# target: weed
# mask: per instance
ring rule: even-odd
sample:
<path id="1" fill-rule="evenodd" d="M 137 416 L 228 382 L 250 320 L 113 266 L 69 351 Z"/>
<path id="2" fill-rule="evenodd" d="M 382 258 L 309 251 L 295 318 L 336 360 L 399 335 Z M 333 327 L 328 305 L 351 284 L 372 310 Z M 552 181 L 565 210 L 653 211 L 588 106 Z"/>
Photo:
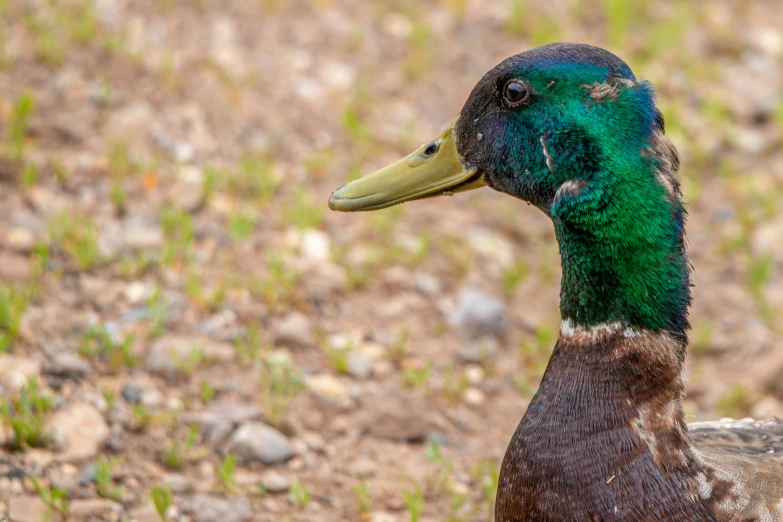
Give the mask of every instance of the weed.
<path id="1" fill-rule="evenodd" d="M 131 411 L 137 423 L 137 429 L 142 432 L 147 430 L 151 423 L 152 419 L 152 414 L 148 408 L 143 404 L 131 404 Z"/>
<path id="2" fill-rule="evenodd" d="M 296 478 L 290 483 L 290 492 L 291 498 L 294 504 L 300 508 L 306 506 L 311 500 L 311 494 L 307 488 Z"/>
<path id="3" fill-rule="evenodd" d="M 52 240 L 57 245 L 76 263 L 78 270 L 83 271 L 89 270 L 98 264 L 100 260 L 98 243 L 97 228 L 92 218 L 79 218 L 68 212 L 63 212 L 50 222 L 49 233 Z"/>
<path id="4" fill-rule="evenodd" d="M 39 173 L 38 168 L 34 165 L 30 163 L 26 163 L 22 170 L 22 182 L 24 187 L 28 188 L 34 186 L 38 178 Z"/>
<path id="5" fill-rule="evenodd" d="M 747 388 L 740 384 L 736 384 L 719 398 L 716 405 L 718 410 L 723 417 L 740 418 L 745 417 L 747 413 L 754 403 Z"/>
<path id="6" fill-rule="evenodd" d="M 112 390 L 108 388 L 104 388 L 102 391 L 102 395 L 106 403 L 107 411 L 111 412 L 113 410 L 116 403 L 116 393 Z"/>
<path id="7" fill-rule="evenodd" d="M 302 390 L 303 384 L 300 376 L 292 367 L 290 358 L 286 356 L 269 356 L 265 362 L 260 374 L 261 386 L 261 401 L 268 420 L 273 426 L 279 426 L 283 415 L 293 397 Z"/>
<path id="8" fill-rule="evenodd" d="M 247 207 L 229 215 L 228 225 L 229 229 L 229 233 L 233 241 L 238 242 L 245 240 L 252 234 L 256 227 L 257 219 L 257 214 L 254 209 Z"/>
<path id="9" fill-rule="evenodd" d="M 222 490 L 228 493 L 233 493 L 237 488 L 235 474 L 236 456 L 229 454 L 226 455 L 221 464 L 217 469 L 217 474 Z"/>
<path id="10" fill-rule="evenodd" d="M 85 332 L 81 344 L 79 348 L 79 352 L 82 356 L 92 358 L 96 357 L 107 364 L 111 373 L 117 373 L 123 366 L 131 369 L 135 368 L 138 363 L 138 357 L 132 353 L 132 350 L 135 339 L 135 333 L 130 333 L 120 340 L 116 342 L 103 326 L 90 326 Z"/>
<path id="11" fill-rule="evenodd" d="M 409 48 L 407 57 L 404 63 L 404 73 L 408 80 L 414 81 L 420 78 L 429 69 L 433 59 L 433 53 L 431 47 L 431 42 L 430 29 L 426 22 L 426 18 L 421 17 L 417 17 L 414 23 L 409 39 Z"/>
<path id="12" fill-rule="evenodd" d="M 202 379 L 199 386 L 199 396 L 203 403 L 207 403 L 211 402 L 215 396 L 215 390 L 213 386 L 207 381 Z"/>
<path id="13" fill-rule="evenodd" d="M 162 522 L 168 522 L 169 518 L 167 514 L 173 503 L 173 493 L 170 487 L 164 484 L 155 484 L 152 488 L 150 494 L 154 507 Z"/>
<path id="14" fill-rule="evenodd" d="M 45 520 L 48 520 L 54 512 L 59 513 L 65 517 L 68 517 L 69 509 L 68 493 L 64 490 L 51 486 L 44 486 L 33 476 L 29 477 L 38 495 L 47 507 L 45 516 Z"/>
<path id="15" fill-rule="evenodd" d="M 410 522 L 418 522 L 418 521 L 425 506 L 425 501 L 423 491 L 420 485 L 416 484 L 410 489 L 403 489 L 403 500 L 409 514 Z"/>
<path id="16" fill-rule="evenodd" d="M 9 155 L 16 161 L 23 162 L 25 155 L 25 147 L 28 131 L 30 118 L 35 106 L 35 102 L 32 93 L 24 91 L 17 99 L 13 106 L 9 127 L 10 139 L 10 146 Z"/>
<path id="17" fill-rule="evenodd" d="M 19 337 L 21 329 L 22 319 L 28 303 L 29 297 L 27 293 L 9 285 L 0 286 L 0 354 L 4 353 Z"/>
<path id="18" fill-rule="evenodd" d="M 522 282 L 529 272 L 529 267 L 524 261 L 520 261 L 509 267 L 504 269 L 502 274 L 503 290 L 506 295 L 512 295 L 521 282 Z"/>
<path id="19" fill-rule="evenodd" d="M 151 337 L 159 337 L 165 330 L 168 318 L 170 308 L 168 303 L 164 298 L 160 289 L 156 288 L 152 293 L 147 301 L 147 305 L 150 315 L 150 326 L 149 333 Z"/>
<path id="20" fill-rule="evenodd" d="M 497 492 L 499 476 L 497 461 L 491 460 L 480 464 L 475 468 L 475 474 L 480 484 L 482 495 L 482 503 L 487 510 L 491 511 L 494 504 Z"/>
<path id="21" fill-rule="evenodd" d="M 97 493 L 100 497 L 113 500 L 118 503 L 125 491 L 122 486 L 115 486 L 112 479 L 112 472 L 114 468 L 119 462 L 121 458 L 110 459 L 100 456 L 96 464 L 95 473 L 95 480 Z"/>
<path id="22" fill-rule="evenodd" d="M 161 209 L 160 214 L 160 218 L 165 237 L 167 239 L 162 258 L 162 262 L 166 265 L 178 267 L 189 264 L 191 257 L 191 248 L 195 238 L 195 231 L 193 221 L 191 215 L 181 209 L 171 206 Z"/>
<path id="23" fill-rule="evenodd" d="M 304 189 L 297 187 L 294 193 L 294 202 L 286 207 L 283 212 L 283 219 L 285 223 L 290 224 L 301 230 L 320 227 L 324 219 L 324 212 L 321 204 L 315 204 L 312 198 Z"/>
<path id="24" fill-rule="evenodd" d="M 240 364 L 247 366 L 252 364 L 257 361 L 261 350 L 261 340 L 258 327 L 254 324 L 247 328 L 243 335 L 235 338 L 233 344 L 239 360 Z"/>
<path id="25" fill-rule="evenodd" d="M 203 278 L 197 274 L 194 273 L 189 275 L 185 282 L 185 291 L 190 297 L 198 308 L 213 311 L 218 308 L 225 298 L 226 289 L 226 285 L 222 282 L 215 288 L 208 292 L 204 287 L 203 282 Z"/>
<path id="26" fill-rule="evenodd" d="M 12 399 L 4 399 L 0 407 L 0 419 L 12 429 L 14 437 L 9 441 L 9 446 L 12 451 L 24 450 L 28 447 L 45 447 L 52 438 L 45 432 L 44 419 L 45 412 L 49 410 L 52 404 L 52 398 L 39 392 L 36 378 L 30 376 L 26 385 L 21 388 L 17 397 Z"/>
<path id="27" fill-rule="evenodd" d="M 189 376 L 193 375 L 205 359 L 203 348 L 196 346 L 192 346 L 185 357 L 180 357 L 174 353 L 173 356 L 174 362 L 178 370 L 183 374 Z"/>
<path id="28" fill-rule="evenodd" d="M 371 496 L 367 482 L 363 480 L 353 487 L 355 495 L 358 509 L 361 514 L 368 514 L 372 510 L 373 502 L 372 496 Z"/>
<path id="29" fill-rule="evenodd" d="M 182 468 L 183 460 L 187 457 L 187 453 L 191 450 L 198 440 L 199 435 L 197 427 L 192 426 L 184 438 L 174 437 L 168 449 L 161 454 L 161 463 L 172 469 L 178 469 Z"/>
<path id="30" fill-rule="evenodd" d="M 242 159 L 238 170 L 223 173 L 221 177 L 226 179 L 229 190 L 238 197 L 251 200 L 257 204 L 267 204 L 277 192 L 281 182 L 276 175 L 274 162 L 267 154 L 258 153 Z"/>
<path id="31" fill-rule="evenodd" d="M 403 371 L 403 377 L 406 385 L 417 388 L 423 388 L 428 384 L 433 370 L 433 363 L 430 361 L 422 365 L 418 364 L 405 367 Z"/>

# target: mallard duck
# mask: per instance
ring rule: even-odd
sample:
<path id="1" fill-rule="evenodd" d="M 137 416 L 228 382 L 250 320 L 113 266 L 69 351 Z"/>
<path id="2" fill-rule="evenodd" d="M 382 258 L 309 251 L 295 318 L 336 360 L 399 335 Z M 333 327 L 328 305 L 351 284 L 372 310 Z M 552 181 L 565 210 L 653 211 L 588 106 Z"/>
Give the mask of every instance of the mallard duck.
<path id="1" fill-rule="evenodd" d="M 606 50 L 583 44 L 557 43 L 532 49 L 507 59 L 488 72 L 474 88 L 458 117 L 436 138 L 398 162 L 337 189 L 328 200 L 330 208 L 344 212 L 380 209 L 407 201 L 461 192 L 486 186 L 532 204 L 552 218 L 561 256 L 561 331 L 540 386 L 510 442 L 501 467 L 496 503 L 497 522 L 562 521 L 783 522 L 783 421 L 722 421 L 688 425 L 684 422 L 682 368 L 686 351 L 691 282 L 684 238 L 685 213 L 678 175 L 678 153 L 665 136 L 664 121 L 650 83 L 636 78 L 626 63 Z"/>

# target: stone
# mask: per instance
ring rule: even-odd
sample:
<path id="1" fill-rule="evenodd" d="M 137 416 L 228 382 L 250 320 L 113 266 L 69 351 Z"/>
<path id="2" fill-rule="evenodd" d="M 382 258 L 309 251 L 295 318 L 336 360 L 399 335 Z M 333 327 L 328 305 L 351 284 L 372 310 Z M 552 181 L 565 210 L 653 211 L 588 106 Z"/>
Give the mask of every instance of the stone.
<path id="1" fill-rule="evenodd" d="M 230 344 L 212 341 L 198 337 L 185 336 L 174 334 L 169 334 L 162 337 L 153 343 L 150 349 L 145 362 L 145 369 L 155 375 L 171 380 L 183 375 L 186 364 L 193 358 L 195 353 L 200 352 L 203 359 L 224 363 L 232 362 L 236 353 Z"/>
<path id="2" fill-rule="evenodd" d="M 152 503 L 149 502 L 129 512 L 129 519 L 136 522 L 161 522 L 161 519 Z"/>
<path id="3" fill-rule="evenodd" d="M 66 462 L 85 461 L 95 457 L 106 442 L 110 434 L 109 427 L 100 412 L 92 405 L 81 402 L 75 402 L 56 412 L 49 420 L 47 424 L 56 444 L 61 451 L 56 457 L 57 460 Z"/>
<path id="4" fill-rule="evenodd" d="M 112 500 L 103 498 L 92 498 L 88 499 L 78 499 L 72 500 L 69 504 L 69 513 L 72 520 L 117 520 L 122 512 L 122 505 Z"/>
<path id="5" fill-rule="evenodd" d="M 422 272 L 416 272 L 413 276 L 413 280 L 414 288 L 426 296 L 431 297 L 437 296 L 441 292 L 442 288 L 440 281 L 433 275 Z"/>
<path id="6" fill-rule="evenodd" d="M 122 242 L 126 248 L 137 251 L 152 250 L 158 250 L 162 248 L 164 240 L 163 232 L 160 226 L 154 223 L 149 223 L 139 220 L 132 220 L 128 219 L 123 225 L 122 234 Z"/>
<path id="7" fill-rule="evenodd" d="M 210 444 L 219 444 L 227 438 L 238 424 L 260 419 L 263 415 L 263 411 L 253 404 L 218 401 L 210 404 L 205 410 L 198 412 L 190 412 L 183 414 L 180 418 L 183 423 L 198 425 L 204 441 Z"/>
<path id="8" fill-rule="evenodd" d="M 421 400 L 414 397 L 407 397 L 389 396 L 373 401 L 372 408 L 369 414 L 365 415 L 363 421 L 364 430 L 374 437 L 401 442 L 415 443 L 425 441 L 429 427 L 427 421 L 428 417 L 426 405 Z"/>
<path id="9" fill-rule="evenodd" d="M 46 520 L 50 522 L 59 522 L 63 520 L 59 513 L 52 513 L 47 520 L 47 514 L 50 510 L 39 496 L 34 496 L 12 495 L 8 501 L 8 512 L 9 520 L 16 522 L 40 522 Z"/>
<path id="10" fill-rule="evenodd" d="M 211 495 L 195 494 L 183 502 L 181 509 L 182 513 L 191 517 L 194 522 L 241 522 L 247 520 L 251 517 L 252 513 L 250 500 L 246 497 L 239 497 L 223 498 Z"/>
<path id="11" fill-rule="evenodd" d="M 232 436 L 224 452 L 236 455 L 237 459 L 244 462 L 259 461 L 267 465 L 272 465 L 281 463 L 292 457 L 293 453 L 288 440 L 283 434 L 268 425 L 258 422 L 252 422 L 241 425 Z"/>
<path id="12" fill-rule="evenodd" d="M 0 385 L 11 390 L 18 390 L 27 383 L 29 378 L 38 376 L 42 366 L 35 360 L 17 356 L 5 353 L 0 356 Z"/>
<path id="13" fill-rule="evenodd" d="M 331 254 L 330 238 L 325 232 L 314 229 L 308 229 L 302 232 L 300 247 L 301 252 L 303 256 L 311 260 L 320 261 L 327 261 Z"/>
<path id="14" fill-rule="evenodd" d="M 370 513 L 368 518 L 368 522 L 397 522 L 397 517 L 391 513 L 380 511 Z"/>
<path id="15" fill-rule="evenodd" d="M 275 343 L 285 346 L 304 348 L 312 346 L 316 343 L 312 323 L 308 317 L 303 314 L 294 311 L 282 319 L 274 328 Z"/>
<path id="16" fill-rule="evenodd" d="M 490 360 L 494 359 L 499 351 L 499 343 L 496 338 L 489 336 L 485 336 L 471 340 L 460 347 L 456 353 L 457 357 L 461 362 L 469 364 L 480 364 Z"/>
<path id="17" fill-rule="evenodd" d="M 288 491 L 290 487 L 290 479 L 286 476 L 272 470 L 269 470 L 262 475 L 261 480 L 262 485 L 267 492 L 274 493 L 280 493 Z"/>
<path id="18" fill-rule="evenodd" d="M 348 470 L 351 475 L 361 479 L 365 479 L 372 478 L 377 473 L 377 465 L 375 461 L 365 456 L 361 456 L 352 462 Z"/>
<path id="19" fill-rule="evenodd" d="M 498 338 L 504 338 L 509 328 L 509 320 L 505 304 L 494 297 L 475 288 L 467 287 L 461 293 L 457 304 L 447 317 L 449 323 L 462 329 L 473 339 L 488 335 Z"/>
<path id="20" fill-rule="evenodd" d="M 483 392 L 477 388 L 469 387 L 463 393 L 463 398 L 466 403 L 473 406 L 477 406 L 482 405 L 485 401 L 485 396 Z"/>
<path id="21" fill-rule="evenodd" d="M 92 370 L 89 363 L 74 353 L 66 352 L 55 354 L 50 363 L 44 366 L 45 373 L 62 378 L 76 380 L 80 380 Z"/>
<path id="22" fill-rule="evenodd" d="M 373 361 L 363 353 L 356 351 L 351 351 L 348 355 L 348 373 L 355 378 L 364 380 L 370 377 L 373 371 Z"/>
<path id="23" fill-rule="evenodd" d="M 131 404 L 137 404 L 141 402 L 142 398 L 143 391 L 141 387 L 137 385 L 133 384 L 126 384 L 121 391 L 121 395 L 125 401 Z"/>
<path id="24" fill-rule="evenodd" d="M 324 403 L 330 405 L 340 408 L 350 408 L 353 404 L 347 387 L 337 378 L 329 374 L 318 374 L 305 376 L 304 381 L 305 385 L 312 395 Z"/>
<path id="25" fill-rule="evenodd" d="M 191 165 L 180 167 L 178 180 L 171 185 L 168 194 L 169 201 L 175 206 L 186 212 L 193 212 L 200 208 L 204 201 L 204 176 L 201 170 Z"/>
<path id="26" fill-rule="evenodd" d="M 151 296 L 153 292 L 151 286 L 142 281 L 133 281 L 124 289 L 124 298 L 132 305 L 139 305 L 147 301 Z"/>
<path id="27" fill-rule="evenodd" d="M 162 482 L 171 488 L 172 492 L 176 494 L 181 494 L 190 492 L 192 489 L 192 485 L 189 479 L 184 475 L 176 473 L 168 473 L 162 476 Z"/>
<path id="28" fill-rule="evenodd" d="M 5 236 L 5 245 L 11 249 L 21 253 L 29 253 L 34 249 L 37 241 L 34 233 L 27 229 L 19 227 L 12 227 L 7 232 Z"/>
<path id="29" fill-rule="evenodd" d="M 28 279 L 31 275 L 30 263 L 26 257 L 16 253 L 0 251 L 0 281 L 22 281 Z"/>

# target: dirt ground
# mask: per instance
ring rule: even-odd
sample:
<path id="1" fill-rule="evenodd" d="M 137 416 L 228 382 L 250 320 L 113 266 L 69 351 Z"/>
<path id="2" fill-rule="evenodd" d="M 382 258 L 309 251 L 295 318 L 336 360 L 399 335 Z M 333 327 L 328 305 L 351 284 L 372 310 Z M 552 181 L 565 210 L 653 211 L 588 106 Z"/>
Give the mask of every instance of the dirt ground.
<path id="1" fill-rule="evenodd" d="M 505 57 L 550 41 L 583 41 L 611 49 L 656 86 L 670 137 L 680 151 L 695 288 L 686 388 L 689 420 L 783 415 L 783 13 L 776 0 L 696 2 L 412 0 L 0 0 L 0 510 L 9 521 L 72 520 L 272 521 L 475 522 L 491 520 L 499 460 L 540 379 L 558 332 L 559 259 L 550 221 L 536 210 L 490 189 L 409 204 L 372 214 L 332 214 L 325 205 L 331 190 L 406 154 L 451 122 L 479 77 Z"/>

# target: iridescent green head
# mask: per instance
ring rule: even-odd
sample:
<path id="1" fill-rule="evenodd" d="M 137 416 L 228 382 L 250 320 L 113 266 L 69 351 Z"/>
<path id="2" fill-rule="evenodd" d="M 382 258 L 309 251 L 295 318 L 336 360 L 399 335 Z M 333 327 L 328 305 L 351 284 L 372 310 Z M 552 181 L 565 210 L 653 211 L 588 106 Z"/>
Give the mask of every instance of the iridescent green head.
<path id="1" fill-rule="evenodd" d="M 561 314 L 573 324 L 587 327 L 602 323 L 621 322 L 640 329 L 667 330 L 685 339 L 690 282 L 683 242 L 684 213 L 676 171 L 678 167 L 677 153 L 665 137 L 663 119 L 654 102 L 654 91 L 649 83 L 637 80 L 626 63 L 605 50 L 582 44 L 551 44 L 511 57 L 492 69 L 477 83 L 457 119 L 437 138 L 397 163 L 335 191 L 330 200 L 330 208 L 347 211 L 376 209 L 405 201 L 473 189 L 484 185 L 534 204 L 552 218 L 560 246 L 562 263 Z"/>

